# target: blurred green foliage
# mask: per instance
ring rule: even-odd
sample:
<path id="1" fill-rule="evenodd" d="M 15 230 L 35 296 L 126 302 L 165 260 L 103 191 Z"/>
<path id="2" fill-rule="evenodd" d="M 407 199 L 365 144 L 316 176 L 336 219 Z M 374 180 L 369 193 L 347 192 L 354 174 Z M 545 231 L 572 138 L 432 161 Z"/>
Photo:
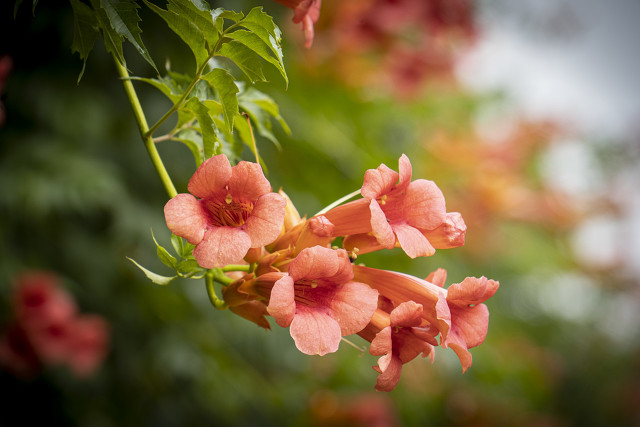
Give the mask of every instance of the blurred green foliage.
<path id="1" fill-rule="evenodd" d="M 321 358 L 301 355 L 282 327 L 266 332 L 230 313 L 212 309 L 203 283 L 178 279 L 166 287 L 153 286 L 125 257 L 130 256 L 161 274 L 168 272 L 156 257 L 150 228 L 162 246 L 171 246 L 161 209 L 167 199 L 142 145 L 129 106 L 108 53 L 98 44 L 90 56 L 81 84 L 75 85 L 82 61 L 70 52 L 74 22 L 69 5 L 44 1 L 38 4 L 34 18 L 24 5 L 13 21 L 10 1 L 1 5 L 3 52 L 12 56 L 15 65 L 3 97 L 8 119 L 0 131 L 0 321 L 5 327 L 11 312 L 11 283 L 22 270 L 48 270 L 58 273 L 83 310 L 100 314 L 110 321 L 112 338 L 109 356 L 95 378 L 80 381 L 63 369 L 49 368 L 38 378 L 23 380 L 1 371 L 0 386 L 3 397 L 0 425 L 29 425 L 36 422 L 78 426 L 326 425 L 332 420 L 322 417 L 371 392 L 377 375 L 371 368 L 376 359 L 344 344 L 339 352 Z M 463 375 L 453 352 L 439 349 L 434 366 L 421 359 L 406 365 L 398 388 L 382 399 L 388 399 L 399 425 L 629 425 L 639 422 L 640 374 L 638 337 L 619 343 L 607 333 L 618 325 L 605 323 L 621 294 L 587 285 L 597 279 L 583 277 L 567 253 L 564 231 L 505 219 L 492 236 L 501 244 L 489 246 L 483 257 L 463 247 L 412 262 L 397 250 L 366 255 L 357 261 L 422 277 L 441 266 L 449 270 L 449 284 L 471 275 L 485 275 L 502 283 L 498 294 L 488 302 L 491 318 L 487 340 L 472 352 L 475 364 Z M 269 2 L 265 7 L 283 29 L 289 86 L 286 92 L 279 82 L 256 85 L 275 99 L 292 131 L 292 137 L 273 126 L 283 151 L 261 137 L 258 142 L 273 187 L 285 189 L 302 214 L 313 214 L 339 197 L 361 187 L 363 171 L 384 162 L 394 169 L 403 151 L 414 161 L 414 176 L 435 180 L 447 196 L 457 179 L 430 175 L 427 146 L 432 135 L 469 128 L 477 110 L 493 99 L 443 89 L 413 102 L 398 103 L 389 98 L 363 99 L 362 93 L 331 80 L 308 76 L 300 65 L 300 47 L 289 41 L 291 12 Z M 140 9 L 142 37 L 157 65 L 169 59 L 175 72 L 193 69 L 193 59 L 183 43 L 166 29 L 163 21 L 145 8 Z M 184 191 L 195 166 L 189 149 L 172 141 L 158 146 L 179 191 Z M 170 105 L 150 87 L 135 85 L 149 118 L 158 119 Z M 126 46 L 127 65 L 139 76 L 156 77 L 151 67 Z M 258 1 L 225 1 L 215 5 L 247 11 Z M 567 283 L 575 283 L 575 293 L 561 294 Z M 466 238 L 473 243 L 474 229 L 470 229 Z M 277 71 L 266 77 L 277 82 Z M 448 205 L 450 212 L 463 207 Z"/>

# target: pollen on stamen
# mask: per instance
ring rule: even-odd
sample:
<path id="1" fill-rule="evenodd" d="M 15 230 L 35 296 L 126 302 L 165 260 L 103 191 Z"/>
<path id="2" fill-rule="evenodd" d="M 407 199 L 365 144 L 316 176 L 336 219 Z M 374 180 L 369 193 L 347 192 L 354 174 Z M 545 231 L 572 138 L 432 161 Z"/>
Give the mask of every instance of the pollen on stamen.
<path id="1" fill-rule="evenodd" d="M 233 200 L 233 199 L 231 195 L 232 194 L 227 194 L 225 198 L 225 200 L 226 204 L 230 204 Z"/>

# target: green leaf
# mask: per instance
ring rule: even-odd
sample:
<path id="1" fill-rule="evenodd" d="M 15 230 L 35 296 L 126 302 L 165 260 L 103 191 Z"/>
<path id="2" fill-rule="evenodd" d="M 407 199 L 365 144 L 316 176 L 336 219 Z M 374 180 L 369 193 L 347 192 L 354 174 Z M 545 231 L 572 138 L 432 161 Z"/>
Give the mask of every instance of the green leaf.
<path id="1" fill-rule="evenodd" d="M 127 257 L 128 261 L 129 260 L 141 270 L 143 271 L 147 278 L 149 278 L 154 284 L 161 285 L 167 285 L 177 277 L 177 275 L 169 277 L 160 275 L 153 272 L 141 266 L 141 265 L 131 258 Z"/>
<path id="2" fill-rule="evenodd" d="M 157 255 L 161 262 L 167 266 L 174 269 L 177 267 L 177 262 L 176 258 L 169 254 L 169 253 L 163 246 L 159 245 L 152 231 L 152 238 L 156 246 L 157 250 Z"/>
<path id="3" fill-rule="evenodd" d="M 175 105 L 181 98 L 186 86 L 183 87 L 181 81 L 183 76 L 177 73 L 169 73 L 173 78 L 166 76 L 155 79 L 136 77 L 131 77 L 132 80 L 142 81 L 143 82 L 151 85 L 160 91 Z M 174 130 L 180 128 L 195 118 L 194 114 L 190 111 L 180 108 L 177 113 L 178 115 L 178 120 Z"/>
<path id="4" fill-rule="evenodd" d="M 124 67 L 126 64 L 122 47 L 123 39 L 113 28 L 107 15 L 105 10 L 100 5 L 99 0 L 91 0 L 91 4 L 96 16 L 98 24 L 102 32 L 103 40 L 107 51 L 116 57 L 116 58 Z"/>
<path id="5" fill-rule="evenodd" d="M 38 2 L 38 0 L 33 0 L 32 9 L 32 13 L 34 17 L 35 15 L 35 10 L 37 6 Z"/>
<path id="6" fill-rule="evenodd" d="M 79 0 L 70 0 L 74 16 L 74 35 L 71 47 L 72 52 L 78 53 L 83 63 L 77 82 L 79 84 L 85 70 L 87 60 L 89 55 L 92 50 L 96 40 L 99 36 L 98 24 L 96 16 L 93 10 Z"/>
<path id="7" fill-rule="evenodd" d="M 200 166 L 203 161 L 203 157 L 202 136 L 194 130 L 188 129 L 180 132 L 178 135 L 171 139 L 180 142 L 186 145 L 192 153 L 196 164 L 196 168 Z"/>
<path id="8" fill-rule="evenodd" d="M 272 17 L 263 11 L 261 6 L 257 7 L 255 6 L 239 24 L 240 25 L 257 33 L 263 33 L 260 30 L 256 31 L 256 28 L 262 28 L 269 35 L 273 37 L 278 45 L 281 41 L 282 34 L 279 28 L 275 24 Z"/>
<path id="9" fill-rule="evenodd" d="M 15 4 L 14 5 L 13 17 L 14 19 L 15 20 L 17 16 L 17 12 L 19 8 L 22 3 L 23 0 L 16 0 Z"/>
<path id="10" fill-rule="evenodd" d="M 267 81 L 262 71 L 262 63 L 260 57 L 253 51 L 240 42 L 232 41 L 222 45 L 222 46 L 215 55 L 226 57 L 233 61 L 250 80 L 253 84 L 257 81 Z"/>
<path id="11" fill-rule="evenodd" d="M 172 233 L 170 238 L 171 242 L 172 245 L 175 251 L 178 256 L 183 257 L 184 247 L 184 242 L 182 238 Z"/>
<path id="12" fill-rule="evenodd" d="M 189 258 L 183 260 L 179 262 L 177 267 L 177 271 L 182 274 L 197 273 L 204 272 L 202 271 L 206 270 L 199 266 L 197 262 L 194 258 Z"/>
<path id="13" fill-rule="evenodd" d="M 241 109 L 247 113 L 255 125 L 258 134 L 270 140 L 277 148 L 281 149 L 280 143 L 272 132 L 271 116 L 276 119 L 286 133 L 290 135 L 290 129 L 284 120 L 280 115 L 278 106 L 272 98 L 254 88 L 250 87 L 239 95 L 239 105 Z M 243 139 L 247 145 L 251 146 L 249 142 L 243 136 Z"/>
<path id="14" fill-rule="evenodd" d="M 164 10 L 146 0 L 144 0 L 145 4 L 163 19 L 167 24 L 189 47 L 192 51 L 196 60 L 196 68 L 201 67 L 207 60 L 209 55 L 205 47 L 205 37 L 201 30 L 191 20 L 184 16 L 178 14 L 173 10 Z"/>
<path id="15" fill-rule="evenodd" d="M 199 0 L 169 0 L 167 7 L 168 10 L 178 15 L 185 17 L 193 23 L 202 33 L 208 44 L 208 52 L 215 46 L 219 39 L 219 32 L 215 24 L 217 16 L 213 16 L 212 12 L 207 4 Z"/>
<path id="16" fill-rule="evenodd" d="M 195 97 L 191 97 L 184 105 L 185 109 L 189 110 L 193 112 L 200 126 L 200 131 L 202 135 L 204 155 L 205 160 L 213 156 L 214 154 L 216 138 L 213 121 L 210 116 L 208 108 Z"/>
<path id="17" fill-rule="evenodd" d="M 222 8 L 218 8 L 211 11 L 212 16 L 215 21 L 216 27 L 221 34 L 223 31 L 224 23 L 224 19 L 228 19 L 235 23 L 239 22 L 245 15 L 241 12 L 229 11 Z"/>
<path id="18" fill-rule="evenodd" d="M 256 105 L 273 117 L 281 126 L 285 132 L 289 135 L 291 134 L 290 128 L 284 120 L 279 111 L 279 107 L 273 99 L 264 93 L 254 88 L 248 87 L 239 97 L 239 101 L 244 105 L 252 103 Z"/>
<path id="19" fill-rule="evenodd" d="M 138 25 L 141 20 L 137 11 L 139 7 L 133 0 L 100 0 L 100 6 L 104 9 L 113 29 L 116 33 L 125 38 L 131 43 L 145 60 L 158 72 L 157 68 L 141 38 L 141 30 Z"/>
<path id="20" fill-rule="evenodd" d="M 282 56 L 279 58 L 275 58 L 272 55 L 273 50 L 268 48 L 269 44 L 265 43 L 263 39 L 256 34 L 252 32 L 244 30 L 238 30 L 231 33 L 226 34 L 226 36 L 246 46 L 265 60 L 275 66 L 278 70 L 287 84 L 288 84 L 288 78 L 284 69 L 284 65 L 282 62 Z"/>
<path id="21" fill-rule="evenodd" d="M 202 77 L 206 81 L 215 89 L 221 102 L 226 125 L 229 132 L 233 132 L 233 123 L 235 115 L 238 113 L 238 101 L 237 94 L 239 90 L 232 75 L 226 70 L 217 68 Z"/>
<path id="22" fill-rule="evenodd" d="M 177 91 L 170 78 L 165 77 L 158 79 L 145 78 L 139 77 L 131 77 L 131 80 L 135 80 L 144 82 L 153 86 L 160 91 L 166 96 L 175 104 L 181 97 L 181 92 Z"/>

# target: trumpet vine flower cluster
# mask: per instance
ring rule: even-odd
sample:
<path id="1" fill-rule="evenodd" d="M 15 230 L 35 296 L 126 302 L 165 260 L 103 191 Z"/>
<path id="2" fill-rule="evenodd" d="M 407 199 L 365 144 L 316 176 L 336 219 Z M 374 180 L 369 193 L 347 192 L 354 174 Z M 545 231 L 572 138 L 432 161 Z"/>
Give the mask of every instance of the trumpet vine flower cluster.
<path id="1" fill-rule="evenodd" d="M 165 216 L 169 230 L 193 244 L 193 256 L 201 267 L 215 270 L 217 281 L 222 284 L 222 301 L 216 307 L 226 308 L 266 329 L 270 328 L 267 316 L 273 317 L 277 325 L 288 328 L 297 348 L 307 355 L 321 355 L 336 352 L 343 337 L 357 334 L 370 343 L 369 352 L 380 359 L 374 368 L 379 374 L 375 389 L 391 392 L 399 382 L 402 365 L 420 356 L 434 359 L 436 346 L 452 349 L 460 359 L 464 372 L 472 365 L 470 350 L 483 342 L 487 334 L 489 313 L 484 302 L 496 293 L 499 283 L 493 279 L 471 277 L 445 288 L 446 271 L 440 268 L 423 279 L 398 272 L 378 269 L 354 263 L 359 254 L 399 247 L 411 258 L 434 255 L 437 250 L 464 245 L 466 226 L 460 213 L 446 211 L 444 195 L 434 182 L 423 179 L 412 180 L 411 162 L 404 154 L 400 158 L 397 172 L 383 164 L 365 173 L 359 199 L 339 205 L 311 218 L 302 217 L 284 192 L 274 193 L 258 164 L 242 161 L 232 167 L 225 155 L 217 155 L 203 162 L 188 183 L 189 194 L 178 194 L 165 205 Z"/>

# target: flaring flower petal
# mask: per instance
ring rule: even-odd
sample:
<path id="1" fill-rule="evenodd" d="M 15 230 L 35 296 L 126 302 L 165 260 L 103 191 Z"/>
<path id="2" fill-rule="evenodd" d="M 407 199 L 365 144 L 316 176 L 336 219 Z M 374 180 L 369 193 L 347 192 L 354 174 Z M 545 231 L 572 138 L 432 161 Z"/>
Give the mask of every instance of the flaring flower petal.
<path id="1" fill-rule="evenodd" d="M 484 303 L 476 306 L 465 309 L 458 307 L 452 307 L 452 316 L 455 320 L 447 337 L 443 343 L 443 347 L 451 347 L 459 357 L 464 373 L 471 365 L 472 361 L 472 357 L 468 349 L 479 345 L 485 340 L 488 328 L 489 314 L 488 309 Z"/>
<path id="2" fill-rule="evenodd" d="M 207 217 L 199 201 L 190 194 L 183 193 L 177 195 L 168 201 L 164 207 L 164 211 L 167 227 L 176 235 L 185 238 L 190 244 L 198 244 L 203 238 L 205 234 L 207 226 Z"/>
<path id="3" fill-rule="evenodd" d="M 441 287 L 445 287 L 444 286 L 446 282 L 447 274 L 446 270 L 442 268 L 438 268 L 438 269 L 431 273 L 427 276 L 426 281 L 430 282 L 437 286 Z"/>
<path id="4" fill-rule="evenodd" d="M 438 227 L 432 230 L 421 230 L 433 246 L 437 249 L 446 249 L 464 246 L 467 227 L 461 214 L 457 212 L 451 212 L 446 214 L 445 221 Z"/>
<path id="5" fill-rule="evenodd" d="M 410 183 L 412 174 L 412 167 L 409 158 L 404 154 L 402 154 L 399 160 L 399 180 L 396 189 L 400 191 L 404 189 Z"/>
<path id="6" fill-rule="evenodd" d="M 275 193 L 268 193 L 259 197 L 254 206 L 250 216 L 244 225 L 245 230 L 251 239 L 251 247 L 254 248 L 266 245 L 272 243 L 279 235 L 282 229 L 284 218 L 286 204 L 286 200 L 280 195 Z"/>
<path id="7" fill-rule="evenodd" d="M 373 200 L 388 193 L 397 183 L 399 178 L 399 174 L 382 163 L 377 169 L 370 169 L 365 172 L 363 183 L 361 190 L 361 195 L 365 198 Z"/>
<path id="8" fill-rule="evenodd" d="M 392 331 L 390 325 L 381 330 L 376 334 L 374 339 L 371 341 L 369 349 L 370 354 L 376 356 L 382 356 L 391 353 L 392 347 Z M 379 365 L 380 367 L 380 360 Z"/>
<path id="9" fill-rule="evenodd" d="M 408 256 L 413 259 L 419 256 L 431 256 L 435 253 L 435 249 L 421 232 L 417 229 L 407 224 L 399 224 L 390 224 L 395 234 L 401 247 Z"/>
<path id="10" fill-rule="evenodd" d="M 493 280 L 488 279 L 485 277 L 478 278 L 472 277 L 467 277 L 460 283 L 451 285 L 447 291 L 447 301 L 452 304 L 465 306 L 472 304 L 479 304 L 485 301 L 494 295 L 499 287 L 499 283 Z"/>
<path id="11" fill-rule="evenodd" d="M 385 214 L 376 200 L 371 200 L 370 204 L 371 220 L 371 225 L 372 233 L 383 247 L 390 249 L 394 247 L 396 239 L 391 226 L 388 222 Z"/>
<path id="12" fill-rule="evenodd" d="M 221 154 L 212 157 L 204 162 L 196 171 L 188 183 L 188 189 L 190 193 L 201 199 L 211 198 L 217 196 L 224 191 L 232 175 L 232 169 L 228 159 L 225 155 Z"/>
<path id="13" fill-rule="evenodd" d="M 404 218 L 408 224 L 418 228 L 430 230 L 435 228 L 442 224 L 446 217 L 446 212 L 445 199 L 441 191 L 434 182 L 422 179 L 419 179 L 412 182 L 407 186 L 405 195 L 402 202 Z"/>
<path id="14" fill-rule="evenodd" d="M 378 292 L 365 284 L 357 282 L 347 282 L 337 288 L 330 303 L 330 307 L 333 311 L 334 316 L 340 326 L 342 336 L 354 334 L 362 330 L 366 326 L 376 310 L 378 299 Z"/>
<path id="15" fill-rule="evenodd" d="M 323 355 L 337 351 L 342 336 L 338 322 L 325 312 L 313 308 L 300 305 L 290 326 L 290 333 L 294 341 L 297 348 L 302 352 L 309 355 Z"/>
<path id="16" fill-rule="evenodd" d="M 217 227 L 206 232 L 202 241 L 196 245 L 193 251 L 193 255 L 200 266 L 206 268 L 213 268 L 241 262 L 244 257 L 251 246 L 251 240 L 248 234 L 242 229 L 229 227 Z"/>
<path id="17" fill-rule="evenodd" d="M 429 353 L 431 349 L 430 345 L 415 335 L 409 330 L 401 330 L 396 336 L 394 347 L 396 347 L 397 356 L 403 364 L 411 361 L 422 353 Z"/>
<path id="18" fill-rule="evenodd" d="M 312 280 L 322 278 L 329 278 L 335 275 L 340 268 L 341 260 L 338 255 L 338 252 L 332 249 L 318 246 L 304 249 L 289 265 L 289 273 L 294 281 L 302 279 Z"/>
<path id="19" fill-rule="evenodd" d="M 389 392 L 393 390 L 399 382 L 402 368 L 402 363 L 399 358 L 389 355 L 389 363 L 385 370 L 377 369 L 380 374 L 377 379 L 375 387 L 377 391 L 385 391 Z M 381 359 L 387 356 L 383 356 Z"/>
<path id="20" fill-rule="evenodd" d="M 229 193 L 235 201 L 254 201 L 264 194 L 271 192 L 271 185 L 264 175 L 262 169 L 259 164 L 245 161 L 240 161 L 237 165 L 232 168 L 232 173 L 228 183 Z"/>
<path id="21" fill-rule="evenodd" d="M 296 314 L 296 309 L 294 289 L 294 280 L 289 276 L 285 276 L 276 281 L 272 289 L 267 310 L 271 316 L 273 316 L 277 324 L 283 327 L 287 327 L 290 326 Z"/>
<path id="22" fill-rule="evenodd" d="M 421 314 L 423 310 L 422 305 L 412 301 L 407 301 L 397 306 L 390 314 L 390 318 L 391 326 L 398 327 L 415 327 L 421 325 Z"/>

